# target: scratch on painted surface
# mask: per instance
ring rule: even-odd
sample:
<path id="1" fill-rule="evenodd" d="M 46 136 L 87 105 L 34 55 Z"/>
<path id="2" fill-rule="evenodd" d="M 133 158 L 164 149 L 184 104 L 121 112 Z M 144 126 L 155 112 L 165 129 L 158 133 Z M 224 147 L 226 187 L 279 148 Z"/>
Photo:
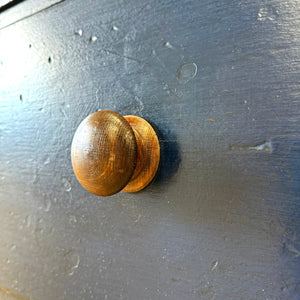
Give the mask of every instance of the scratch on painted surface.
<path id="1" fill-rule="evenodd" d="M 134 61 L 140 63 L 142 62 L 138 59 L 133 57 L 120 54 L 117 52 L 112 50 L 104 49 L 103 49 L 106 53 L 115 55 L 120 57 L 123 58 Z"/>
<path id="2" fill-rule="evenodd" d="M 264 141 L 264 142 L 257 144 L 253 146 L 247 145 L 248 146 L 231 145 L 229 146 L 229 150 L 236 151 L 243 151 L 247 150 L 265 152 L 272 153 L 273 151 L 273 149 L 271 141 Z"/>

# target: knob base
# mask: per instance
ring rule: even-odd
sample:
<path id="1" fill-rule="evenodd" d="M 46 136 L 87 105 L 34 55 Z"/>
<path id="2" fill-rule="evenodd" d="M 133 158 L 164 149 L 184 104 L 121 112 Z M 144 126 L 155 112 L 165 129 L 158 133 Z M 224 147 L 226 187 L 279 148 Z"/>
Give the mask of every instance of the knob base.
<path id="1" fill-rule="evenodd" d="M 160 147 L 158 138 L 153 128 L 147 121 L 142 118 L 137 116 L 130 115 L 124 117 L 127 121 L 133 130 L 137 143 L 137 161 L 135 170 L 129 182 L 122 191 L 124 192 L 131 193 L 137 192 L 143 189 L 150 184 L 154 177 L 158 169 L 160 158 Z"/>

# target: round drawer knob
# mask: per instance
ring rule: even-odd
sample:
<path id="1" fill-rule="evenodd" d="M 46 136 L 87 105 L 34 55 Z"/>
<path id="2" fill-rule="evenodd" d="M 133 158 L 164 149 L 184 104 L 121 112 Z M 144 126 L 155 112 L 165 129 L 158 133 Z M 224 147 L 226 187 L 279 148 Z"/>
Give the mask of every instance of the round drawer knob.
<path id="1" fill-rule="evenodd" d="M 101 196 L 107 196 L 112 195 L 122 190 L 129 193 L 139 191 L 146 187 L 153 179 L 157 171 L 160 158 L 160 148 L 158 138 L 152 126 L 145 120 L 136 116 L 124 116 L 112 111 L 104 110 L 93 113 L 83 120 L 77 129 L 73 138 L 71 152 L 72 165 L 75 175 L 82 186 L 91 193 Z"/>

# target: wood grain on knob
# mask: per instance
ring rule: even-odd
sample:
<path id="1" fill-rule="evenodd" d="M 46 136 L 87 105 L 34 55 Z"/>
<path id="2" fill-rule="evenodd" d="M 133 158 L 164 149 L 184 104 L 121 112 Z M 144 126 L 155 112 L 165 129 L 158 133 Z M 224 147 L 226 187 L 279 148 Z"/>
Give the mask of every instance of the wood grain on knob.
<path id="1" fill-rule="evenodd" d="M 74 136 L 72 144 L 71 155 L 74 172 L 81 185 L 91 193 L 102 196 L 108 196 L 116 193 L 123 189 L 129 181 L 132 176 L 136 166 L 137 150 L 137 145 L 134 133 L 128 122 L 120 115 L 111 111 L 100 111 L 92 114 L 82 121 L 77 130 Z"/>
<path id="2" fill-rule="evenodd" d="M 122 190 L 125 192 L 136 192 L 147 186 L 153 179 L 157 171 L 160 158 L 160 148 L 158 139 L 154 130 L 150 124 L 142 118 L 135 116 L 127 116 L 123 117 L 115 112 L 104 110 L 92 114 L 82 121 L 75 133 L 72 144 L 71 155 L 72 163 L 75 175 L 82 186 L 90 192 L 97 195 L 104 196 L 112 195 Z"/>

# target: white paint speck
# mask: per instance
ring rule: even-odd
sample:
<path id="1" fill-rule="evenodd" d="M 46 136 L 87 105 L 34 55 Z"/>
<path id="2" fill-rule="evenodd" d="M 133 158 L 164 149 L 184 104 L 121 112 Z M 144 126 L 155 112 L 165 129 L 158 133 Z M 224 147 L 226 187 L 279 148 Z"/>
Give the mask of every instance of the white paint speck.
<path id="1" fill-rule="evenodd" d="M 164 46 L 168 48 L 172 49 L 173 47 L 170 42 L 169 43 L 168 41 L 164 43 Z"/>
<path id="2" fill-rule="evenodd" d="M 217 261 L 213 261 L 211 265 L 211 269 L 210 270 L 212 271 L 216 269 L 218 265 L 218 261 L 216 260 Z"/>
<path id="3" fill-rule="evenodd" d="M 267 7 L 260 8 L 257 14 L 257 20 L 260 21 L 264 21 L 268 20 L 273 22 L 277 18 L 279 13 L 278 12 L 274 7 L 269 6 Z"/>
<path id="4" fill-rule="evenodd" d="M 90 39 L 91 42 L 93 42 L 97 41 L 98 37 L 97 39 L 97 36 L 92 36 Z"/>
<path id="5" fill-rule="evenodd" d="M 263 151 L 268 152 L 272 152 L 273 148 L 272 150 L 272 145 L 271 141 L 267 141 L 263 143 L 258 145 L 249 147 L 249 150 Z"/>
<path id="6" fill-rule="evenodd" d="M 77 35 L 82 36 L 83 35 L 83 31 L 84 30 L 80 29 L 74 33 Z"/>

